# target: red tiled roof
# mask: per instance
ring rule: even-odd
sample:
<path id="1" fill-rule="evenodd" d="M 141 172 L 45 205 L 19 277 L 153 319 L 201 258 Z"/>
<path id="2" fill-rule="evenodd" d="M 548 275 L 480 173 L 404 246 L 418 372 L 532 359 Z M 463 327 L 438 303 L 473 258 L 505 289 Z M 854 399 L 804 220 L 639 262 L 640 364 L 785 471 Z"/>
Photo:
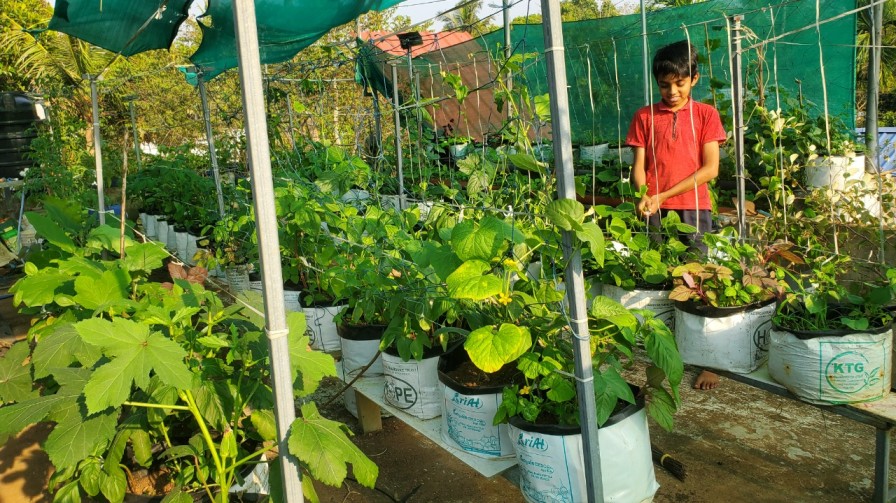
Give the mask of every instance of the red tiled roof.
<path id="1" fill-rule="evenodd" d="M 422 45 L 412 47 L 412 57 L 416 57 L 427 53 L 446 48 L 472 40 L 472 36 L 468 32 L 454 31 L 447 31 L 438 33 L 428 32 L 419 32 L 423 40 Z M 377 49 L 391 55 L 400 56 L 406 54 L 406 50 L 401 48 L 398 36 L 389 32 L 381 31 L 367 31 L 360 34 L 360 38 L 366 41 L 370 40 Z"/>

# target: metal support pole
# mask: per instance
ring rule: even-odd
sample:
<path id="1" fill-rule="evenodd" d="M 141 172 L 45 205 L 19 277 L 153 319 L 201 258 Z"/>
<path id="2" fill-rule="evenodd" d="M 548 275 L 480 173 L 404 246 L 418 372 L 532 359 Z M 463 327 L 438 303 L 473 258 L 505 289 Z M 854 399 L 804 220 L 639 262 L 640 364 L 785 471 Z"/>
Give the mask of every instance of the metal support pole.
<path id="1" fill-rule="evenodd" d="M 394 114 L 395 134 L 396 156 L 396 164 L 399 190 L 399 210 L 404 210 L 406 207 L 406 198 L 404 189 L 403 166 L 403 156 L 401 142 L 401 129 L 400 108 L 401 108 L 398 90 L 398 74 L 396 65 L 392 65 L 393 104 Z"/>
<path id="2" fill-rule="evenodd" d="M 136 120 L 136 116 L 133 98 L 130 98 L 128 101 L 129 112 L 131 120 L 132 130 L 134 138 L 135 155 L 135 159 L 138 165 L 138 169 L 142 168 L 141 152 L 140 147 L 140 140 Z"/>
<path id="3" fill-rule="evenodd" d="M 202 71 L 197 68 L 197 86 L 199 90 L 206 130 L 207 140 L 210 158 L 217 195 L 219 211 L 219 216 L 223 217 L 225 213 L 225 209 L 218 160 L 216 155 L 215 144 L 211 121 L 205 84 Z"/>
<path id="4" fill-rule="evenodd" d="M 870 6 L 871 26 L 871 44 L 869 51 L 867 90 L 865 139 L 866 147 L 866 161 L 865 170 L 869 173 L 879 174 L 878 116 L 879 98 L 879 88 L 881 64 L 882 22 L 884 5 L 880 3 L 875 3 Z"/>
<path id="5" fill-rule="evenodd" d="M 102 147 L 102 143 L 100 127 L 100 121 L 98 101 L 97 76 L 91 75 L 86 75 L 90 83 L 93 120 L 94 142 L 95 156 L 97 194 L 98 200 L 97 211 L 100 225 L 105 225 L 104 183 L 103 176 Z"/>
<path id="6" fill-rule="evenodd" d="M 742 16 L 734 16 L 730 19 L 733 25 L 731 32 L 731 45 L 733 54 L 730 54 L 732 70 L 732 99 L 734 110 L 734 120 L 735 126 L 734 139 L 737 187 L 737 216 L 739 241 L 745 240 L 747 231 L 745 205 L 745 171 L 744 148 L 744 117 L 741 39 L 741 26 Z"/>
<path id="7" fill-rule="evenodd" d="M 502 0 L 504 32 L 504 53 L 505 61 L 509 60 L 512 55 L 511 38 L 510 27 L 511 29 L 510 19 L 509 0 Z M 508 72 L 508 75 L 506 85 L 508 90 L 512 89 L 513 78 L 512 77 L 512 72 Z M 510 110 L 508 106 L 508 118 L 510 114 Z"/>
<path id="8" fill-rule="evenodd" d="M 871 7 L 871 46 L 869 51 L 866 114 L 865 144 L 866 148 L 865 171 L 876 176 L 878 192 L 878 200 L 883 208 L 883 185 L 880 154 L 878 122 L 879 90 L 881 63 L 883 11 L 884 3 L 874 3 Z M 884 218 L 878 219 L 879 229 L 880 253 L 879 262 L 884 264 L 885 256 L 885 233 Z"/>
<path id="9" fill-rule="evenodd" d="M 640 7 L 642 34 L 642 61 L 644 84 L 644 106 L 650 105 L 650 85 L 651 85 L 648 47 L 647 28 L 646 9 L 645 0 L 640 0 Z"/>
<path id="10" fill-rule="evenodd" d="M 291 93 L 287 91 L 286 95 L 287 105 L 287 112 L 289 127 L 289 135 L 293 151 L 296 151 L 296 142 L 294 132 L 295 128 L 293 110 L 291 97 Z"/>
<path id="11" fill-rule="evenodd" d="M 286 503 L 299 503 L 303 501 L 301 475 L 297 459 L 288 451 L 287 434 L 295 418 L 286 315 L 283 293 L 283 285 L 278 232 L 265 107 L 254 0 L 234 0 L 233 7 L 236 38 L 239 58 L 239 72 L 245 119 L 245 127 L 255 213 L 263 291 L 266 330 L 271 358 L 271 375 L 275 406 L 279 458 L 283 474 L 283 496 Z"/>
<path id="12" fill-rule="evenodd" d="M 573 332 L 577 399 L 579 404 L 585 466 L 586 490 L 589 503 L 600 503 L 604 502 L 594 386 L 584 283 L 580 248 L 574 244 L 572 232 L 564 231 L 562 235 L 564 255 L 568 263 L 565 276 L 569 309 L 570 328 Z M 559 0 L 541 0 L 542 8 L 545 54 L 550 95 L 550 103 L 552 122 L 552 132 L 559 198 L 575 200 L 575 193 L 566 70 Z"/>
<path id="13" fill-rule="evenodd" d="M 875 473 L 874 477 L 872 503 L 886 503 L 891 501 L 889 482 L 890 448 L 891 444 L 890 433 L 892 427 L 888 425 L 886 428 L 877 427 L 875 431 Z"/>

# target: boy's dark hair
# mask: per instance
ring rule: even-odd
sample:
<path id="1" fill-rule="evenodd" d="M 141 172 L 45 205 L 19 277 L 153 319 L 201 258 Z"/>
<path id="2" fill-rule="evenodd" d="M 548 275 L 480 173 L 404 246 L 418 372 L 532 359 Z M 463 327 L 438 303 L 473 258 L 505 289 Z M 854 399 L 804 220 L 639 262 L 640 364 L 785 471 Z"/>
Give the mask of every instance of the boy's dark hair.
<path id="1" fill-rule="evenodd" d="M 671 75 L 682 77 L 693 76 L 698 73 L 698 69 L 697 62 L 698 56 L 696 48 L 686 40 L 682 40 L 663 47 L 658 50 L 654 56 L 652 69 L 654 78 L 659 78 Z"/>

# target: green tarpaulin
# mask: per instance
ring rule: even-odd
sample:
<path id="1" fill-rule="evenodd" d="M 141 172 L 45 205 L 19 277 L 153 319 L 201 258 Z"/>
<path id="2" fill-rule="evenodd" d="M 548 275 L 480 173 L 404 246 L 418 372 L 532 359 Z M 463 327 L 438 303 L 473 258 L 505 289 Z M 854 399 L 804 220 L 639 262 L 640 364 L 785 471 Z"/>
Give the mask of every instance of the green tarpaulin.
<path id="1" fill-rule="evenodd" d="M 53 15 L 48 28 L 68 34 L 92 44 L 123 55 L 128 56 L 149 50 L 168 48 L 174 39 L 181 24 L 188 16 L 188 11 L 191 0 L 56 0 Z"/>
<path id="2" fill-rule="evenodd" d="M 153 49 L 169 48 L 180 24 L 186 18 L 191 0 L 57 0 L 49 28 L 71 35 L 106 49 L 126 56 Z M 287 61 L 334 27 L 344 24 L 371 10 L 382 10 L 398 4 L 401 0 L 255 0 L 259 44 L 262 64 Z M 190 60 L 203 69 L 205 78 L 209 79 L 238 64 L 231 0 L 211 0 L 202 25 L 203 37 L 200 47 Z"/>

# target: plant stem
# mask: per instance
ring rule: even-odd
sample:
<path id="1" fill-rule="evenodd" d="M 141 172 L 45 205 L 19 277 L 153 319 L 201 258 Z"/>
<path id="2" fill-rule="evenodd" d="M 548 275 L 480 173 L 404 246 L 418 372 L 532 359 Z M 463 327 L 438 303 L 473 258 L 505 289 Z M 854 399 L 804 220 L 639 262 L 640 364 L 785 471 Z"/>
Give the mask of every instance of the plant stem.
<path id="1" fill-rule="evenodd" d="M 177 405 L 157 404 L 125 401 L 124 405 L 147 408 L 168 409 L 186 411 L 191 411 L 190 407 Z"/>
<path id="2" fill-rule="evenodd" d="M 204 440 L 212 456 L 215 466 L 217 474 L 216 480 L 223 481 L 225 477 L 225 470 L 214 443 L 203 417 L 199 411 L 194 398 L 189 390 L 182 391 L 178 390 L 178 393 L 184 401 L 188 404 L 190 412 L 192 413 L 201 431 Z M 226 491 L 224 493 L 226 499 Z"/>

